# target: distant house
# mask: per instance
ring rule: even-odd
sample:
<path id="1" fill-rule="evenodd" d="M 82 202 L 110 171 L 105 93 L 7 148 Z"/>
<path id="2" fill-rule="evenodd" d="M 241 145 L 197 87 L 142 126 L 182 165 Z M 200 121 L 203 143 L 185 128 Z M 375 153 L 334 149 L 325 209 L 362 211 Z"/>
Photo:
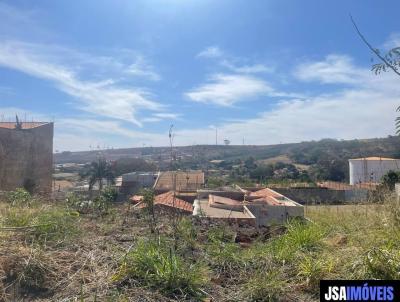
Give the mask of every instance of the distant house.
<path id="1" fill-rule="evenodd" d="M 120 180 L 117 184 L 120 193 L 126 196 L 128 195 L 137 193 L 140 189 L 145 188 L 152 188 L 154 185 L 159 175 L 159 172 L 133 172 L 129 173 L 123 174 Z"/>
<path id="2" fill-rule="evenodd" d="M 160 172 L 160 173 L 154 185 L 154 189 L 157 191 L 175 190 L 178 191 L 195 191 L 203 187 L 204 187 L 204 172 L 195 170 L 197 171 L 172 171 Z"/>

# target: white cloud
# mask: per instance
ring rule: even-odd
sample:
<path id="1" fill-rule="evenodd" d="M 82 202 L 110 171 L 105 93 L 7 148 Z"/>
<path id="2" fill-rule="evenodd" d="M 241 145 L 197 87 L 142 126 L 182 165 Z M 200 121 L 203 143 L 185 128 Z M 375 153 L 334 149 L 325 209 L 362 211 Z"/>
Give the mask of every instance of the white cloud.
<path id="1" fill-rule="evenodd" d="M 274 71 L 274 69 L 263 64 L 258 64 L 248 65 L 238 66 L 234 64 L 227 60 L 222 60 L 221 65 L 226 67 L 231 70 L 238 73 L 250 74 L 255 73 L 270 73 Z"/>
<path id="2" fill-rule="evenodd" d="M 264 81 L 258 78 L 246 75 L 226 74 L 216 74 L 211 76 L 208 82 L 184 94 L 192 100 L 192 101 L 206 103 L 211 103 L 222 106 L 230 106 L 237 102 L 243 101 L 262 95 L 273 93 L 274 90 Z"/>
<path id="3" fill-rule="evenodd" d="M 222 51 L 219 47 L 215 46 L 212 46 L 208 47 L 196 55 L 198 56 L 196 57 L 213 58 L 218 58 L 223 56 L 223 52 Z"/>
<path id="4" fill-rule="evenodd" d="M 140 126 L 141 122 L 137 117 L 137 112 L 142 109 L 157 111 L 163 109 L 162 105 L 150 99 L 149 93 L 139 88 L 127 88 L 116 85 L 112 79 L 94 81 L 80 80 L 75 71 L 70 68 L 57 63 L 48 62 L 52 58 L 44 57 L 38 50 L 39 46 L 32 44 L 13 42 L 4 42 L 0 44 L 0 65 L 9 68 L 20 71 L 29 75 L 54 82 L 59 89 L 76 98 L 78 109 L 102 116 L 128 121 Z"/>
<path id="5" fill-rule="evenodd" d="M 383 47 L 386 51 L 396 47 L 400 47 L 400 33 L 396 32 L 397 33 L 392 33 L 386 41 L 383 46 Z"/>
<path id="6" fill-rule="evenodd" d="M 295 142 L 328 138 L 350 139 L 355 138 L 383 137 L 394 132 L 394 119 L 396 115 L 395 109 L 399 102 L 399 98 L 392 96 L 386 96 L 383 92 L 365 91 L 354 91 L 350 90 L 336 95 L 319 96 L 305 100 L 294 100 L 282 102 L 271 111 L 263 112 L 258 117 L 239 122 L 223 124 L 219 128 L 219 133 L 236 143 L 240 143 L 243 137 L 248 144 L 276 144 L 282 142 Z"/>
<path id="7" fill-rule="evenodd" d="M 395 133 L 394 120 L 398 114 L 395 110 L 400 104 L 400 96 L 399 79 L 395 74 L 386 73 L 376 76 L 368 69 L 354 65 L 349 57 L 332 55 L 320 62 L 310 62 L 306 65 L 302 65 L 296 68 L 296 74 L 301 75 L 300 79 L 319 81 L 323 83 L 353 83 L 349 88 L 337 88 L 335 93 L 323 93 L 301 99 L 295 98 L 280 102 L 271 110 L 262 112 L 256 117 L 240 121 L 226 122 L 218 125 L 218 131 L 220 139 L 227 138 L 239 145 L 244 137 L 247 144 L 271 144 L 295 142 L 328 138 L 346 139 L 380 137 Z M 215 134 L 208 128 L 183 131 L 182 137 L 178 132 L 176 143 L 180 144 L 185 138 L 196 137 L 198 143 L 205 142 L 211 142 Z"/>
<path id="8" fill-rule="evenodd" d="M 154 67 L 147 62 L 144 58 L 143 56 L 139 56 L 135 59 L 137 60 L 127 68 L 126 72 L 130 74 L 142 77 L 149 79 L 153 81 L 157 81 L 161 80 L 161 76 L 157 73 L 154 71 Z"/>
<path id="9" fill-rule="evenodd" d="M 143 118 L 142 121 L 145 122 L 159 122 L 163 120 L 179 120 L 181 116 L 182 115 L 175 113 L 171 113 L 161 112 L 159 113 L 154 113 L 149 117 Z"/>
<path id="10" fill-rule="evenodd" d="M 327 56 L 324 61 L 314 62 L 307 62 L 299 65 L 294 72 L 294 76 L 298 79 L 304 81 L 317 81 L 328 84 L 334 83 L 351 84 L 359 83 L 364 80 L 364 77 L 366 73 L 366 69 L 361 69 L 355 66 L 354 65 L 352 60 L 349 56 L 332 54 Z"/>
<path id="11" fill-rule="evenodd" d="M 159 113 L 154 113 L 153 116 L 158 117 L 164 119 L 177 119 L 182 115 L 175 113 L 169 113 L 161 112 Z"/>

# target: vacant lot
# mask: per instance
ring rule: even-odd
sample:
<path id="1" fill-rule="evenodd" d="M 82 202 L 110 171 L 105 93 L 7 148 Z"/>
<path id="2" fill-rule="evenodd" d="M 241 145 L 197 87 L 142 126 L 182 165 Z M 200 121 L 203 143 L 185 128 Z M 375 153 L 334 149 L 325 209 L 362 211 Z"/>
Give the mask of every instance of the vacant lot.
<path id="1" fill-rule="evenodd" d="M 101 201 L 86 204 L 70 197 L 67 202 L 57 203 L 32 197 L 22 192 L 0 201 L 0 300 L 11 301 L 240 301 L 318 301 L 318 283 L 321 278 L 361 278 L 400 279 L 400 209 L 395 201 L 388 199 L 385 204 L 372 206 L 308 207 L 307 214 L 314 223 L 292 222 L 285 226 L 259 230 L 239 228 L 225 225 L 214 225 L 202 224 L 192 219 L 171 215 L 153 216 L 145 212 L 136 212 L 128 204 L 112 206 Z"/>

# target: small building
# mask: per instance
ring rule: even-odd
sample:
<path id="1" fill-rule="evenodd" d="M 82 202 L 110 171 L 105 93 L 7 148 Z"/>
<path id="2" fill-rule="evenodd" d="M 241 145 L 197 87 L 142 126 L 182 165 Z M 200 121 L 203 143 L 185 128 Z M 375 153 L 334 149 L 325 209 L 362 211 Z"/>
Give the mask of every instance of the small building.
<path id="1" fill-rule="evenodd" d="M 122 175 L 120 183 L 117 183 L 119 188 L 119 192 L 124 195 L 128 195 L 133 194 L 137 192 L 143 188 L 152 188 L 159 175 L 159 172 L 133 172 L 127 173 Z"/>
<path id="2" fill-rule="evenodd" d="M 158 177 L 154 185 L 154 189 L 157 191 L 165 191 L 169 190 L 182 191 L 196 191 L 204 186 L 204 172 L 196 170 L 192 171 L 172 171 L 160 172 Z"/>
<path id="3" fill-rule="evenodd" d="M 253 214 L 256 218 L 258 226 L 267 226 L 277 224 L 283 224 L 290 219 L 297 218 L 304 218 L 304 207 L 300 204 L 277 192 L 269 188 L 265 188 L 254 192 L 249 192 L 245 203 L 247 207 Z"/>
<path id="4" fill-rule="evenodd" d="M 381 157 L 364 157 L 366 158 L 349 159 L 349 173 L 350 185 L 362 184 L 363 183 L 379 183 L 384 175 L 391 170 L 396 171 L 400 171 L 400 159 L 387 158 Z"/>
<path id="5" fill-rule="evenodd" d="M 255 226 L 267 226 L 275 224 L 282 224 L 291 218 L 304 218 L 304 206 L 269 188 L 265 188 L 253 192 L 240 189 L 233 189 L 232 191 L 222 190 L 216 191 L 198 190 L 198 198 L 195 202 L 193 215 L 206 217 L 212 219 L 224 220 L 229 223 L 236 222 L 240 224 L 244 223 Z"/>
<path id="6" fill-rule="evenodd" d="M 0 190 L 8 191 L 13 190 L 19 187 L 23 187 L 29 191 L 34 192 L 51 192 L 52 188 L 53 154 L 53 132 L 54 124 L 46 122 L 17 122 L 16 123 L 4 122 L 0 122 Z"/>

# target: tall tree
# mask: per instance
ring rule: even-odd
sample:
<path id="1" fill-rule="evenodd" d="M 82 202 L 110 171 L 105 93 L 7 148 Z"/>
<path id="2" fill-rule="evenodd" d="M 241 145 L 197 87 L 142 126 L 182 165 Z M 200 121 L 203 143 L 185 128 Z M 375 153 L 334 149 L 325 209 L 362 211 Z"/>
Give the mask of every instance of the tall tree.
<path id="1" fill-rule="evenodd" d="M 106 180 L 107 184 L 107 185 L 114 184 L 115 180 L 115 177 L 111 166 L 109 162 L 107 162 L 104 158 L 100 157 L 99 157 L 97 161 L 95 161 L 91 162 L 89 169 L 86 174 L 87 177 L 89 182 L 89 190 L 91 191 L 96 183 L 98 183 L 99 189 L 100 190 L 104 189 L 103 188 L 103 181 Z"/>

